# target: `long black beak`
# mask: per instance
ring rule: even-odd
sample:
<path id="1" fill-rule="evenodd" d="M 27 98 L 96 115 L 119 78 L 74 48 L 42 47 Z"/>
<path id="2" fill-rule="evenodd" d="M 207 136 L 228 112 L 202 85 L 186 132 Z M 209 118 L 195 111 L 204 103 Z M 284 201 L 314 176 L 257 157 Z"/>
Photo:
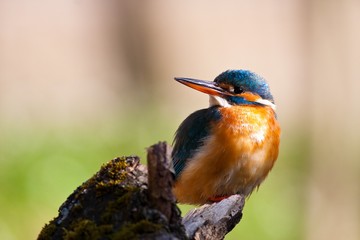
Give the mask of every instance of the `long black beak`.
<path id="1" fill-rule="evenodd" d="M 217 86 L 215 82 L 211 81 L 207 81 L 194 79 L 188 78 L 183 78 L 175 77 L 174 79 L 179 82 L 187 86 L 199 91 L 210 95 L 221 96 L 227 95 L 227 92 L 223 91 L 225 90 Z"/>

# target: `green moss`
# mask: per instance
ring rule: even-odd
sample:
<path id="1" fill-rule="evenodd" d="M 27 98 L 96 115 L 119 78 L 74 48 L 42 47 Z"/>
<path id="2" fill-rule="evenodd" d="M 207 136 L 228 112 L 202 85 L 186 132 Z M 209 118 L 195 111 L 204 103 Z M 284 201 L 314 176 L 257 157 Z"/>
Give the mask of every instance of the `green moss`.
<path id="1" fill-rule="evenodd" d="M 90 240 L 94 240 L 98 239 L 102 236 L 106 235 L 106 233 L 110 233 L 112 230 L 112 225 L 104 225 L 98 226 L 92 221 L 88 219 L 81 219 L 71 224 L 70 228 L 64 230 L 64 240 L 75 240 L 79 239 Z"/>
<path id="2" fill-rule="evenodd" d="M 128 159 L 125 157 L 119 157 L 121 158 L 116 158 L 102 165 L 100 171 L 95 174 L 94 176 L 84 183 L 82 184 L 81 189 L 86 189 L 91 188 L 95 186 L 97 197 L 107 193 L 107 192 L 112 191 L 112 187 L 115 187 L 122 183 L 126 179 L 127 175 L 127 169 L 126 169 L 129 165 L 127 162 Z M 78 191 L 78 193 L 74 198 L 78 198 L 82 191 Z"/>
<path id="3" fill-rule="evenodd" d="M 103 222 L 113 222 L 112 218 L 116 212 L 125 212 L 124 209 L 125 206 L 130 206 L 131 204 L 130 203 L 132 199 L 133 195 L 136 191 L 139 191 L 139 188 L 133 187 L 128 187 L 124 189 L 119 189 L 115 190 L 120 192 L 115 195 L 119 195 L 121 197 L 119 197 L 114 201 L 109 202 L 104 212 L 101 216 L 102 223 Z"/>
<path id="4" fill-rule="evenodd" d="M 83 239 L 88 240 L 104 238 L 105 239 L 135 239 L 143 234 L 154 233 L 163 227 L 161 224 L 156 224 L 144 219 L 153 219 L 153 213 L 147 213 L 147 208 L 143 209 L 137 210 L 139 206 L 148 206 L 146 191 L 136 184 L 134 179 L 128 176 L 129 171 L 128 167 L 132 165 L 131 160 L 136 161 L 136 159 L 128 158 L 117 158 L 103 165 L 98 173 L 75 190 L 60 209 L 61 225 L 54 224 L 54 219 L 50 224 L 45 226 L 39 237 L 40 240 L 44 239 L 64 239 L 68 240 L 77 239 Z M 66 220 L 62 219 L 65 215 Z"/>
<path id="5" fill-rule="evenodd" d="M 107 163 L 102 166 L 102 169 L 106 169 L 107 178 L 114 179 L 119 179 L 119 172 L 122 176 L 121 177 L 123 180 L 125 177 L 124 171 L 128 165 L 126 161 L 127 160 L 126 157 L 119 157 L 121 158 L 117 158 Z"/>
<path id="6" fill-rule="evenodd" d="M 79 239 L 90 240 L 95 240 L 105 236 L 109 237 L 109 239 L 119 240 L 134 239 L 138 239 L 139 235 L 155 233 L 162 229 L 162 224 L 155 224 L 151 222 L 146 220 L 142 220 L 138 222 L 131 224 L 126 224 L 122 227 L 117 232 L 113 233 L 113 225 L 102 225 L 98 226 L 92 221 L 87 219 L 83 219 L 71 224 L 70 229 L 64 230 L 64 240 L 75 240 Z M 42 239 L 51 239 L 49 235 L 49 237 Z"/>
<path id="7" fill-rule="evenodd" d="M 117 198 L 115 202 L 116 206 L 121 206 L 121 207 L 130 205 L 129 202 L 134 193 L 140 191 L 140 187 L 128 186 L 123 189 L 123 192 L 121 192 L 121 195 L 119 194 L 120 197 Z"/>
<path id="8" fill-rule="evenodd" d="M 117 185 L 124 181 L 126 179 L 127 173 L 126 169 L 128 165 L 126 161 L 126 157 L 120 157 L 122 158 L 117 158 L 105 164 L 101 167 L 101 169 L 95 178 L 96 182 L 96 188 L 103 188 L 109 186 Z"/>
<path id="9" fill-rule="evenodd" d="M 118 232 L 114 233 L 113 238 L 111 239 L 117 240 L 138 239 L 138 236 L 143 234 L 150 233 L 154 233 L 159 231 L 162 227 L 162 225 L 153 223 L 147 220 L 141 220 L 141 221 L 131 224 L 127 224 L 122 227 Z"/>

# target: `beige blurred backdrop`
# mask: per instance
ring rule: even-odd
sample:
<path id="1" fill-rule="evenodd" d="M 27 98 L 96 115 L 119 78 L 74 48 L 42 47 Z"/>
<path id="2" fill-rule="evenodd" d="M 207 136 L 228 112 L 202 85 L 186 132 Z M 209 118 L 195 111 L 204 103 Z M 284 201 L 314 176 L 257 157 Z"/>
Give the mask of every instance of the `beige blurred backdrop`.
<path id="1" fill-rule="evenodd" d="M 295 239 L 360 239 L 360 124 L 360 2 L 356 0 L 329 1 L 319 0 L 189 1 L 120 1 L 112 0 L 20 1 L 0 0 L 0 131 L 0 140 L 4 151 L 18 146 L 9 144 L 7 137 L 14 138 L 20 132 L 32 132 L 27 140 L 31 144 L 32 134 L 50 129 L 54 135 L 79 128 L 86 132 L 104 125 L 126 125 L 128 119 L 139 118 L 144 119 L 127 130 L 142 139 L 156 122 L 169 124 L 168 134 L 158 136 L 155 131 L 143 144 L 154 143 L 160 140 L 172 141 L 172 135 L 181 121 L 191 112 L 207 106 L 207 97 L 172 81 L 175 76 L 191 77 L 210 80 L 226 69 L 249 69 L 265 77 L 270 85 L 278 107 L 278 114 L 282 127 L 282 153 L 269 181 L 275 181 L 264 202 L 268 202 L 256 212 L 261 228 L 267 229 L 269 239 L 286 239 L 286 233 L 296 231 Z M 69 188 L 53 205 L 45 201 L 45 211 L 32 197 L 31 213 L 25 207 L 20 211 L 27 217 L 24 235 L 17 233 L 21 227 L 13 225 L 15 216 L 10 224 L 2 211 L 12 206 L 0 205 L 0 235 L 2 239 L 21 239 L 26 234 L 34 238 L 44 224 L 56 215 L 57 207 L 74 188 Z M 9 162 L 18 161 L 21 167 L 23 159 L 7 154 L 0 157 L 0 181 L 7 194 L 18 191 L 6 177 L 5 172 L 14 171 Z M 262 188 L 249 199 L 249 204 L 262 194 Z M 277 205 L 276 196 L 286 203 L 286 208 Z M 246 211 L 240 226 L 253 214 Z M 291 229 L 286 227 L 287 218 L 294 222 Z M 262 214 L 272 208 L 278 209 L 271 212 L 262 219 Z M 76 186 L 82 182 L 75 178 L 72 186 Z M 98 158 L 97 166 L 107 159 Z M 258 239 L 254 228 L 254 236 L 246 239 Z M 144 145 L 133 151 L 143 151 Z M 117 155 L 127 154 L 118 149 Z M 48 186 L 55 189 L 60 183 Z M 111 126 L 103 131 L 112 132 Z M 239 231 L 246 231 L 244 224 Z M 7 203 L 3 194 L 2 203 Z"/>

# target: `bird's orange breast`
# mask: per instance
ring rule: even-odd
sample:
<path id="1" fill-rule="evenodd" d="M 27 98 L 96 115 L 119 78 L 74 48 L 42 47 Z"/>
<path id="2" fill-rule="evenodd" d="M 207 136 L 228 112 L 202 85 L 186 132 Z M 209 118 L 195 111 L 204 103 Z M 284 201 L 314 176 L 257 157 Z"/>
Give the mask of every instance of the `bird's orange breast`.
<path id="1" fill-rule="evenodd" d="M 174 192 L 179 202 L 195 204 L 202 204 L 207 202 L 211 198 L 221 196 L 227 196 L 238 193 L 249 195 L 255 187 L 259 186 L 273 166 L 278 156 L 280 137 L 280 128 L 275 117 L 274 111 L 269 107 L 262 107 L 253 105 L 243 106 L 236 106 L 220 108 L 222 118 L 212 126 L 212 130 L 210 136 L 204 140 L 204 144 L 187 163 L 183 171 L 175 183 Z"/>

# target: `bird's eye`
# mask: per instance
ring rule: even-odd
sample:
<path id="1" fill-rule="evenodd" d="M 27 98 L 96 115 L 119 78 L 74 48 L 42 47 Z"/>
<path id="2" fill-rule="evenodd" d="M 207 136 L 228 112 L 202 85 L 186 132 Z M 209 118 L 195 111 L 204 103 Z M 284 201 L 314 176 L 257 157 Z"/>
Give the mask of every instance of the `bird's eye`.
<path id="1" fill-rule="evenodd" d="M 239 94 L 244 92 L 245 91 L 243 87 L 241 86 L 235 86 L 227 84 L 221 84 L 217 85 L 217 86 L 228 92 L 232 94 Z"/>
<path id="2" fill-rule="evenodd" d="M 244 92 L 243 88 L 238 86 L 233 86 L 235 87 L 232 87 L 229 89 L 231 93 L 238 94 L 242 93 L 243 92 Z"/>

